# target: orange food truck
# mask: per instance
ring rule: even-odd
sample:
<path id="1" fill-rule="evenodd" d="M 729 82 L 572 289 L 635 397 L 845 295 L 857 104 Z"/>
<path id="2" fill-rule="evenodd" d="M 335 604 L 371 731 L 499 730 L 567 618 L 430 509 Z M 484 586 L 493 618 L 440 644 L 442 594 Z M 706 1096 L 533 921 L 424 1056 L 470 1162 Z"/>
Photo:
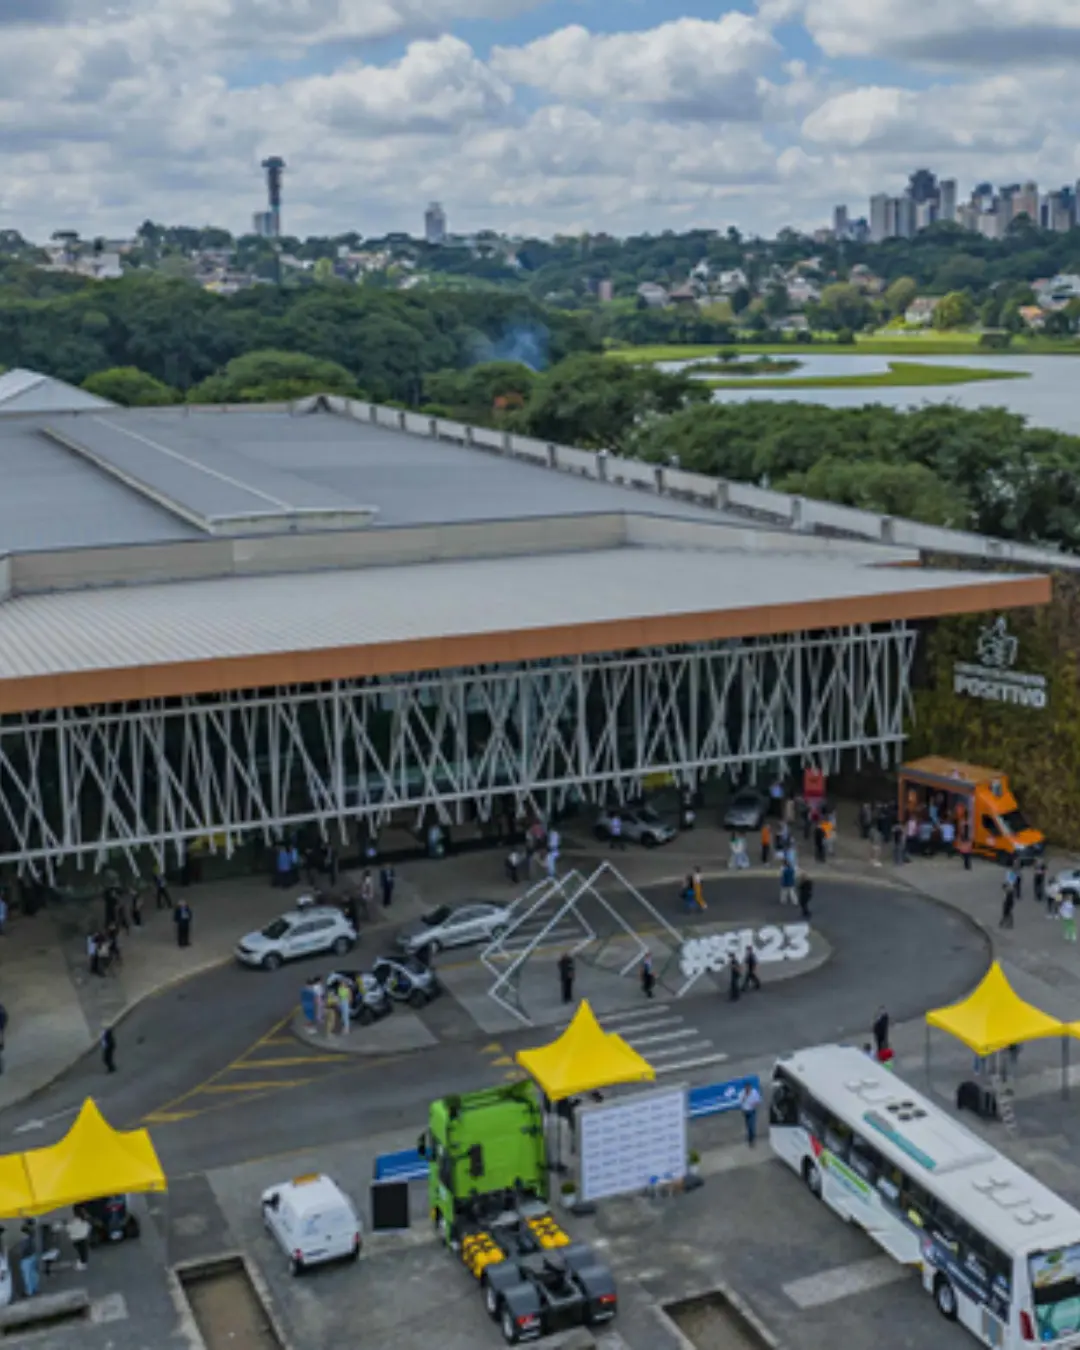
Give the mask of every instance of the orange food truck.
<path id="1" fill-rule="evenodd" d="M 1005 863 L 1030 863 L 1044 851 L 1044 835 L 1029 825 L 1010 789 L 1007 776 L 994 769 L 930 755 L 904 765 L 899 772 L 899 819 L 905 823 L 912 815 L 921 820 L 930 814 L 941 820 L 952 820 L 958 840 L 970 826 L 972 851 Z"/>

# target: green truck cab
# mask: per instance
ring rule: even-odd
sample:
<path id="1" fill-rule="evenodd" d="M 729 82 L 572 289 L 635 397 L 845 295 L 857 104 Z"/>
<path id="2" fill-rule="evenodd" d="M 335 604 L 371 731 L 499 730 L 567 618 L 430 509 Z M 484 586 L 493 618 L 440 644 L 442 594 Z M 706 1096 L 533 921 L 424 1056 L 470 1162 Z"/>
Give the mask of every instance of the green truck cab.
<path id="1" fill-rule="evenodd" d="M 549 1181 L 543 1115 L 535 1087 L 527 1081 L 511 1085 L 443 1098 L 430 1105 L 428 1130 L 420 1141 L 420 1152 L 428 1161 L 429 1206 L 435 1228 L 480 1286 L 487 1312 L 498 1324 L 509 1346 L 581 1325 L 601 1325 L 616 1316 L 617 1298 L 613 1274 L 587 1245 L 572 1241 L 551 1213 L 547 1203 Z"/>
<path id="2" fill-rule="evenodd" d="M 433 1223 L 451 1244 L 460 1219 L 471 1199 L 499 1192 L 516 1192 L 545 1202 L 548 1196 L 548 1175 L 543 1117 L 535 1087 L 526 1081 L 507 1086 L 442 1098 L 431 1104 L 423 1152 L 429 1163 L 429 1204 Z"/>

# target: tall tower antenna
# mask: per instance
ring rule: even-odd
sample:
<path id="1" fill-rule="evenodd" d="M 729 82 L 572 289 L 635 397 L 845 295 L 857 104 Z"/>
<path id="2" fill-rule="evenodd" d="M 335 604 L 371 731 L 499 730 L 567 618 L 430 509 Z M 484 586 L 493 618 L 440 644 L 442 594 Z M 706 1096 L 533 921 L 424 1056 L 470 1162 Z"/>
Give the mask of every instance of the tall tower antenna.
<path id="1" fill-rule="evenodd" d="M 263 160 L 261 166 L 266 172 L 270 226 L 269 232 L 273 238 L 281 235 L 281 195 L 282 177 L 286 164 L 282 158 L 275 156 Z"/>

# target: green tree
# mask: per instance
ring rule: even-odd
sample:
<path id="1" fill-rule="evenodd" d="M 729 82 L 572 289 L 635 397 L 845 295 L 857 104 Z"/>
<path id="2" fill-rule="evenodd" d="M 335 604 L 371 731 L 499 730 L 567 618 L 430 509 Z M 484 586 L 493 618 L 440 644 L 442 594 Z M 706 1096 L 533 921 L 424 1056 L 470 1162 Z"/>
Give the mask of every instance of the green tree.
<path id="1" fill-rule="evenodd" d="M 1002 314 L 1002 302 L 1000 297 L 996 292 L 992 292 L 983 303 L 979 311 L 979 321 L 984 328 L 995 328 L 1000 325 Z"/>
<path id="2" fill-rule="evenodd" d="M 738 286 L 729 297 L 732 311 L 736 316 L 743 314 L 749 307 L 753 298 L 749 289 L 745 286 Z"/>
<path id="3" fill-rule="evenodd" d="M 941 299 L 933 314 L 933 325 L 937 330 L 946 331 L 966 327 L 974 321 L 975 311 L 973 301 L 967 293 L 960 291 L 953 291 Z"/>
<path id="4" fill-rule="evenodd" d="M 919 520 L 926 523 L 950 526 L 966 526 L 968 510 L 962 495 L 951 490 L 931 469 L 919 464 L 901 464 L 867 460 L 861 461 L 825 456 L 806 472 L 781 479 L 777 486 L 781 490 L 879 513 Z"/>
<path id="5" fill-rule="evenodd" d="M 188 398 L 192 403 L 252 403 L 289 400 L 320 393 L 356 396 L 359 392 L 352 374 L 338 363 L 298 353 L 265 350 L 248 353 L 229 362 L 222 371 L 201 382 L 190 391 Z"/>
<path id="6" fill-rule="evenodd" d="M 769 318 L 776 319 L 785 317 L 790 312 L 790 298 L 786 287 L 781 283 L 774 283 L 768 288 L 764 300 L 764 311 Z"/>
<path id="7" fill-rule="evenodd" d="M 861 291 L 847 283 L 835 283 L 823 288 L 818 307 L 824 319 L 824 326 L 834 330 L 845 329 L 857 330 L 863 328 L 872 317 L 873 311 L 871 303 Z"/>
<path id="8" fill-rule="evenodd" d="M 82 387 L 89 392 L 118 404 L 135 407 L 169 405 L 180 401 L 179 391 L 134 366 L 110 368 L 91 375 L 84 381 Z"/>
<path id="9" fill-rule="evenodd" d="M 545 440 L 594 448 L 626 449 L 645 426 L 657 418 L 709 397 L 708 387 L 684 374 L 667 374 L 648 366 L 641 367 L 596 356 L 575 356 L 537 378 L 523 421 L 524 430 Z"/>
<path id="10" fill-rule="evenodd" d="M 883 301 L 888 314 L 893 317 L 903 317 L 912 302 L 916 298 L 919 289 L 918 282 L 910 276 L 904 276 L 898 278 L 889 285 L 884 294 Z"/>

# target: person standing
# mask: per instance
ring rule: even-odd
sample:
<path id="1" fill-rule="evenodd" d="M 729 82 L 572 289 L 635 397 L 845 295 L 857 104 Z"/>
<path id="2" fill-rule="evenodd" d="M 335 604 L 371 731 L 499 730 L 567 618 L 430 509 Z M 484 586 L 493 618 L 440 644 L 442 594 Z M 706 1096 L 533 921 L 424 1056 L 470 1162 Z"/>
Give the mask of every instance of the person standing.
<path id="1" fill-rule="evenodd" d="M 797 904 L 796 891 L 796 869 L 786 857 L 780 871 L 780 904 L 788 904 Z"/>
<path id="2" fill-rule="evenodd" d="M 767 866 L 769 862 L 772 844 L 772 833 L 767 819 L 762 825 L 760 834 L 761 866 Z"/>
<path id="3" fill-rule="evenodd" d="M 22 1236 L 18 1248 L 19 1265 L 25 1296 L 29 1298 L 37 1295 L 39 1288 L 39 1261 L 35 1228 L 31 1220 L 22 1225 Z"/>
<path id="4" fill-rule="evenodd" d="M 363 917 L 368 921 L 371 917 L 371 908 L 374 897 L 374 883 L 370 868 L 364 868 L 360 883 L 360 904 Z"/>
<path id="5" fill-rule="evenodd" d="M 153 882 L 155 889 L 155 905 L 158 910 L 171 908 L 171 902 L 163 870 L 158 869 L 153 874 Z"/>
<path id="6" fill-rule="evenodd" d="M 565 952 L 559 959 L 558 966 L 562 1004 L 570 1004 L 573 1000 L 573 986 L 575 974 L 575 967 L 573 957 L 569 952 Z"/>
<path id="7" fill-rule="evenodd" d="M 972 845 L 970 831 L 965 824 L 960 830 L 957 845 L 957 849 L 962 859 L 964 870 L 971 871 Z"/>
<path id="8" fill-rule="evenodd" d="M 131 896 L 131 919 L 132 925 L 136 928 L 141 928 L 143 919 L 142 898 L 141 890 L 137 885 Z"/>
<path id="9" fill-rule="evenodd" d="M 740 996 L 742 980 L 742 969 L 737 955 L 733 950 L 729 957 L 729 1001 L 738 1001 Z"/>
<path id="10" fill-rule="evenodd" d="M 73 1210 L 73 1216 L 67 1225 L 67 1232 L 76 1254 L 76 1260 L 75 1269 L 81 1271 L 87 1269 L 89 1250 L 89 1241 L 91 1229 L 82 1206 L 76 1205 Z"/>
<path id="11" fill-rule="evenodd" d="M 869 854 L 872 867 L 882 867 L 881 853 L 882 849 L 882 837 L 876 823 L 871 822 L 868 830 Z"/>
<path id="12" fill-rule="evenodd" d="M 396 882 L 396 876 L 395 869 L 389 865 L 384 865 L 380 870 L 380 882 L 383 906 L 385 910 L 391 906 Z"/>
<path id="13" fill-rule="evenodd" d="M 348 982 L 343 979 L 339 982 L 336 992 L 338 1008 L 339 1028 L 341 1034 L 348 1035 L 350 1030 L 351 998 L 351 992 Z"/>
<path id="14" fill-rule="evenodd" d="M 1014 911 L 1016 896 L 1016 892 L 1011 882 L 1007 881 L 1004 884 L 1004 895 L 1002 912 L 998 927 L 1012 929 L 1014 926 Z"/>
<path id="15" fill-rule="evenodd" d="M 1076 943 L 1077 937 L 1075 918 L 1075 904 L 1070 892 L 1064 892 L 1059 905 L 1059 913 L 1063 926 L 1064 937 L 1067 942 Z"/>
<path id="16" fill-rule="evenodd" d="M 758 968 L 758 959 L 757 954 L 752 944 L 747 944 L 743 962 L 745 972 L 743 984 L 743 991 L 748 992 L 751 988 L 760 991 L 762 986 L 757 972 Z"/>
<path id="17" fill-rule="evenodd" d="M 654 998 L 655 976 L 652 957 L 650 952 L 646 949 L 641 962 L 641 985 L 645 998 L 650 999 Z"/>
<path id="18" fill-rule="evenodd" d="M 322 1028 L 326 1020 L 326 1013 L 327 991 L 321 975 L 315 975 L 312 984 L 312 989 L 314 1000 L 316 1028 Z"/>
<path id="19" fill-rule="evenodd" d="M 826 863 L 826 833 L 823 821 L 819 820 L 813 825 L 813 839 L 815 859 L 819 863 Z"/>
<path id="20" fill-rule="evenodd" d="M 1046 903 L 1048 916 L 1052 917 L 1053 911 L 1052 902 L 1047 899 L 1047 867 L 1044 859 L 1040 858 L 1036 863 L 1033 872 L 1033 890 L 1035 902 Z"/>
<path id="21" fill-rule="evenodd" d="M 704 897 L 702 873 L 699 866 L 695 866 L 692 873 L 691 880 L 692 891 L 694 903 L 699 911 L 705 912 L 707 905 Z"/>
<path id="22" fill-rule="evenodd" d="M 611 813 L 609 819 L 609 847 L 613 850 L 624 850 L 625 844 L 622 835 L 622 818 L 617 810 Z"/>
<path id="23" fill-rule="evenodd" d="M 1022 899 L 1022 878 L 1019 870 L 1015 863 L 1011 864 L 1006 874 L 1006 884 L 1012 887 L 1016 900 Z"/>
<path id="24" fill-rule="evenodd" d="M 904 850 L 904 861 L 909 863 L 915 850 L 918 837 L 918 822 L 917 817 L 913 814 L 908 817 L 905 827 Z"/>
<path id="25" fill-rule="evenodd" d="M 191 937 L 192 911 L 186 900 L 181 899 L 176 906 L 174 912 L 174 922 L 176 926 L 178 947 L 185 948 L 190 946 Z"/>
<path id="26" fill-rule="evenodd" d="M 104 1067 L 109 1074 L 116 1072 L 115 1059 L 115 1051 L 116 1047 L 114 1031 L 111 1026 L 106 1025 L 103 1029 L 100 1042 Z"/>
<path id="27" fill-rule="evenodd" d="M 743 1115 L 747 1143 L 748 1147 L 754 1147 L 756 1141 L 757 1125 L 757 1113 L 761 1100 L 760 1092 L 754 1081 L 747 1081 L 744 1085 L 739 1100 L 739 1105 Z"/>
<path id="28" fill-rule="evenodd" d="M 813 894 L 813 881 L 808 874 L 802 873 L 799 878 L 797 886 L 797 900 L 803 920 L 810 920 L 810 907 Z"/>
<path id="29" fill-rule="evenodd" d="M 875 1048 L 875 1055 L 880 1060 L 883 1051 L 889 1049 L 889 1039 L 890 1021 L 888 1013 L 884 1005 L 880 1005 L 877 1013 L 872 1024 L 872 1032 Z"/>
<path id="30" fill-rule="evenodd" d="M 904 861 L 904 827 L 898 819 L 893 823 L 891 831 L 892 849 L 892 856 L 894 865 L 901 865 Z"/>

